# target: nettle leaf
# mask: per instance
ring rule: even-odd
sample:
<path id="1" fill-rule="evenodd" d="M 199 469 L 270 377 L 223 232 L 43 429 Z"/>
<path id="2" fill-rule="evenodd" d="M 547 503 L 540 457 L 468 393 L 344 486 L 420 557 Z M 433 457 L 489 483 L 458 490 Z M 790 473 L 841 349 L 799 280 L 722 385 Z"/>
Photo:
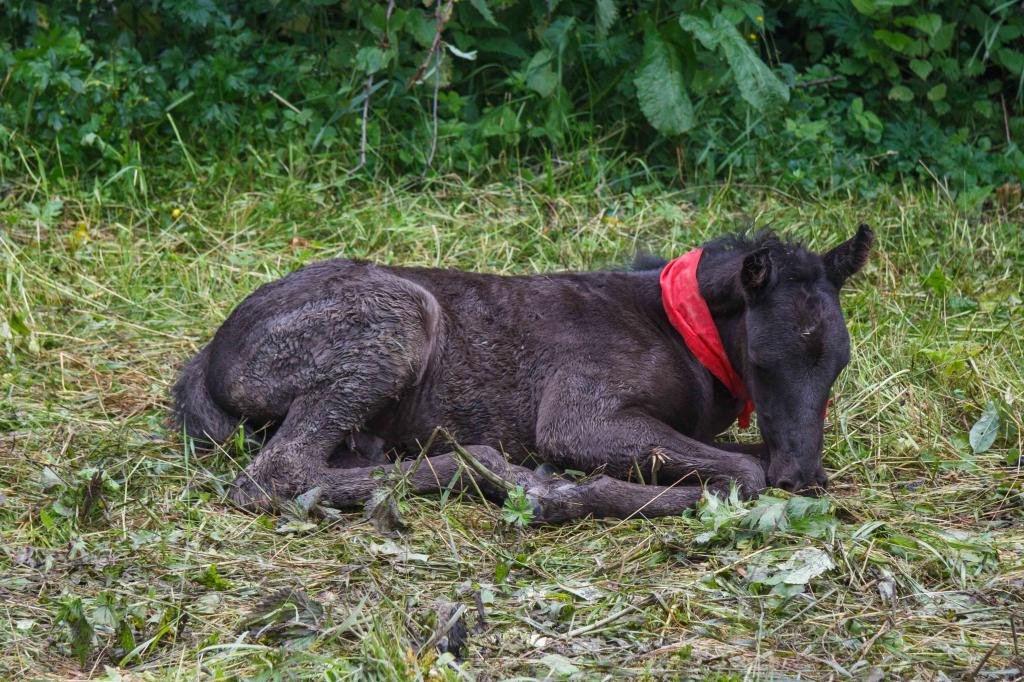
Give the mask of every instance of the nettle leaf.
<path id="1" fill-rule="evenodd" d="M 615 0 L 597 0 L 596 5 L 596 15 L 597 35 L 602 40 L 606 39 L 612 26 L 618 18 L 619 12 Z"/>
<path id="2" fill-rule="evenodd" d="M 981 416 L 971 429 L 969 433 L 969 444 L 976 455 L 988 450 L 993 444 L 997 436 L 1000 422 L 998 411 L 993 401 L 987 401 Z"/>
<path id="3" fill-rule="evenodd" d="M 203 572 L 192 577 L 192 581 L 217 591 L 221 591 L 230 588 L 232 584 L 220 576 L 215 563 L 211 563 Z"/>
<path id="4" fill-rule="evenodd" d="M 361 70 L 367 74 L 372 74 L 378 72 L 386 66 L 389 60 L 390 54 L 377 47 L 363 47 L 356 53 L 355 60 L 356 66 Z"/>
<path id="5" fill-rule="evenodd" d="M 830 504 L 827 498 L 817 498 L 802 496 L 793 496 L 786 501 L 786 514 L 790 521 L 799 521 L 815 517 L 822 517 L 830 512 Z"/>
<path id="6" fill-rule="evenodd" d="M 526 85 L 543 97 L 550 97 L 559 85 L 559 77 L 552 67 L 554 56 L 553 51 L 546 49 L 542 49 L 533 56 L 526 68 L 527 78 Z"/>
<path id="7" fill-rule="evenodd" d="M 364 505 L 364 517 L 377 531 L 386 536 L 394 536 L 407 528 L 401 517 L 394 491 L 387 488 L 379 488 Z"/>
<path id="8" fill-rule="evenodd" d="M 485 20 L 492 25 L 497 26 L 499 25 L 494 16 L 493 13 L 489 7 L 486 0 L 470 0 L 470 4 L 478 11 Z"/>
<path id="9" fill-rule="evenodd" d="M 66 624 L 69 630 L 70 645 L 72 653 L 78 658 L 80 664 L 84 669 L 92 655 L 95 631 L 93 627 L 85 615 L 81 599 L 76 597 L 68 600 L 63 603 L 58 614 L 58 619 Z"/>
<path id="10" fill-rule="evenodd" d="M 927 94 L 928 101 L 937 102 L 943 100 L 947 93 L 947 85 L 944 83 L 932 87 Z"/>
<path id="11" fill-rule="evenodd" d="M 692 104 L 684 88 L 681 68 L 678 56 L 656 31 L 650 31 L 646 37 L 644 62 L 634 80 L 640 107 L 650 124 L 663 135 L 675 135 L 683 133 L 693 127 L 695 123 Z"/>
<path id="12" fill-rule="evenodd" d="M 741 525 L 766 534 L 776 530 L 783 531 L 789 526 L 786 511 L 786 501 L 766 495 L 759 498 L 755 507 L 751 509 Z"/>
<path id="13" fill-rule="evenodd" d="M 282 589 L 272 594 L 258 604 L 243 621 L 241 628 L 249 631 L 256 641 L 270 644 L 292 642 L 316 635 L 325 619 L 324 607 L 300 588 Z"/>
<path id="14" fill-rule="evenodd" d="M 771 70 L 750 47 L 734 26 L 723 14 L 719 13 L 712 20 L 710 33 L 702 37 L 706 27 L 700 26 L 695 35 L 707 46 L 706 38 L 714 41 L 725 56 L 742 98 L 759 111 L 764 111 L 789 102 L 789 89 Z"/>

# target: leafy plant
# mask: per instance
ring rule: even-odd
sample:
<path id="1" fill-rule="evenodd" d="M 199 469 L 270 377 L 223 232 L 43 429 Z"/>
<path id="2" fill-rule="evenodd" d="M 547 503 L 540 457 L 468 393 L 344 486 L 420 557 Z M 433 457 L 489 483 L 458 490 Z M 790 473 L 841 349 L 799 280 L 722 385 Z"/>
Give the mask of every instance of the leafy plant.
<path id="1" fill-rule="evenodd" d="M 981 416 L 971 429 L 969 433 L 970 446 L 975 454 L 979 454 L 988 450 L 994 443 L 999 431 L 1000 420 L 998 411 L 993 401 L 988 401 Z"/>
<path id="2" fill-rule="evenodd" d="M 739 500 L 737 491 L 733 489 L 728 499 L 724 500 L 712 493 L 706 492 L 696 511 L 696 519 L 707 529 L 695 538 L 695 542 L 702 545 L 759 546 L 774 534 L 787 532 L 817 538 L 826 536 L 836 525 L 836 519 L 831 515 L 830 502 L 825 498 L 813 498 L 798 496 L 781 498 L 765 494 L 749 505 L 745 505 Z"/>
<path id="3" fill-rule="evenodd" d="M 68 598 L 63 602 L 56 618 L 68 627 L 70 648 L 72 653 L 78 660 L 82 668 L 85 668 L 93 652 L 95 631 L 92 625 L 85 615 L 81 598 Z"/>
<path id="4" fill-rule="evenodd" d="M 939 177 L 957 188 L 990 187 L 1024 177 L 1024 155 L 1015 141 L 1024 136 L 1023 17 L 1011 2 L 934 0 L 924 3 L 830 0 L 796 3 L 736 0 L 621 3 L 616 0 L 546 3 L 509 0 L 435 3 L 303 0 L 291 3 L 180 0 L 93 2 L 15 0 L 0 21 L 0 68 L 8 74 L 0 101 L 0 171 L 11 173 L 18 158 L 40 158 L 54 174 L 98 174 L 144 193 L 149 191 L 144 166 L 166 162 L 195 170 L 194 155 L 263 158 L 257 149 L 297 149 L 347 158 L 353 166 L 402 172 L 430 169 L 477 172 L 495 158 L 511 169 L 533 174 L 539 161 L 610 142 L 666 177 L 770 174 L 786 185 L 871 190 L 866 171 L 886 182 L 901 177 Z"/>
<path id="5" fill-rule="evenodd" d="M 521 527 L 527 527 L 532 520 L 534 512 L 533 508 L 522 486 L 517 486 L 509 491 L 502 507 L 502 517 L 505 522 Z"/>

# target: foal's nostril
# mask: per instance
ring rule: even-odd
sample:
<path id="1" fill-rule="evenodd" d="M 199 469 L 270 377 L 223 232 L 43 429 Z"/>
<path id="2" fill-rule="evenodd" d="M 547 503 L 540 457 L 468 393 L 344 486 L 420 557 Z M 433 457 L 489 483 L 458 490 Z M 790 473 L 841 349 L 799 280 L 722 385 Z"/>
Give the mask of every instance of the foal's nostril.
<path id="1" fill-rule="evenodd" d="M 789 477 L 782 477 L 775 482 L 775 487 L 790 492 L 796 492 L 798 486 L 795 480 Z"/>

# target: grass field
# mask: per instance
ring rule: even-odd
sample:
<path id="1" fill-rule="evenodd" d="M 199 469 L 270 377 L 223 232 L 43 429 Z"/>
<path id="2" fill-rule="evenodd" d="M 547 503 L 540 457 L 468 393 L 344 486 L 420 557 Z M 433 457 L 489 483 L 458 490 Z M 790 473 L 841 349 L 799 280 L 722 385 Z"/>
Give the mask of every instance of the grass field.
<path id="1" fill-rule="evenodd" d="M 59 189 L 40 182 L 10 186 L 0 204 L 2 388 L 0 438 L 0 679 L 425 679 L 1008 679 L 1022 675 L 1024 636 L 1024 482 L 1019 463 L 1024 374 L 1022 213 L 962 213 L 941 190 L 893 191 L 874 199 L 798 198 L 752 186 L 614 195 L 522 183 L 472 189 L 444 179 L 417 187 L 359 185 L 327 170 L 209 178 L 197 174 L 109 197 L 107 188 Z M 792 502 L 779 493 L 743 506 L 720 502 L 678 518 L 584 521 L 563 527 L 522 530 L 505 522 L 500 508 L 469 499 L 401 498 L 399 505 L 408 530 L 388 538 L 357 513 L 252 517 L 225 504 L 222 489 L 245 461 L 236 450 L 197 456 L 163 426 L 176 367 L 205 342 L 235 303 L 257 286 L 312 260 L 336 256 L 513 273 L 620 266 L 640 247 L 675 255 L 707 238 L 756 222 L 823 249 L 848 237 L 862 220 L 877 229 L 879 250 L 842 296 L 854 345 L 853 361 L 836 385 L 826 431 L 826 461 L 834 486 L 822 504 Z M 465 660 L 454 661 L 427 642 L 447 601 L 465 606 L 469 633 Z"/>

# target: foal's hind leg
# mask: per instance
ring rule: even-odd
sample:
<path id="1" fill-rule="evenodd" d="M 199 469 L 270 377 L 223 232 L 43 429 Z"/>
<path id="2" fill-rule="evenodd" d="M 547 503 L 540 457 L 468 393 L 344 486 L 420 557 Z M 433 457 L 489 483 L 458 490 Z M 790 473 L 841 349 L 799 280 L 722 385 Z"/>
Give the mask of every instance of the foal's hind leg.
<path id="1" fill-rule="evenodd" d="M 265 354 L 273 353 L 274 348 L 287 348 L 298 369 L 290 374 L 282 371 L 282 380 L 291 381 L 291 397 L 284 420 L 264 449 L 235 481 L 230 497 L 240 504 L 251 507 L 265 506 L 271 498 L 289 498 L 314 486 L 333 453 L 382 410 L 405 393 L 422 377 L 434 346 L 438 319 L 437 302 L 423 288 L 396 277 L 381 278 L 373 291 L 356 291 L 316 307 L 310 317 L 277 326 L 277 336 Z"/>
<path id="2" fill-rule="evenodd" d="M 229 494 L 233 501 L 246 508 L 266 508 L 272 499 L 287 499 L 314 487 L 330 456 L 344 440 L 350 431 L 364 422 L 378 407 L 373 401 L 355 400 L 344 401 L 330 395 L 330 390 L 303 396 L 293 401 L 286 418 L 267 445 L 234 481 Z"/>

